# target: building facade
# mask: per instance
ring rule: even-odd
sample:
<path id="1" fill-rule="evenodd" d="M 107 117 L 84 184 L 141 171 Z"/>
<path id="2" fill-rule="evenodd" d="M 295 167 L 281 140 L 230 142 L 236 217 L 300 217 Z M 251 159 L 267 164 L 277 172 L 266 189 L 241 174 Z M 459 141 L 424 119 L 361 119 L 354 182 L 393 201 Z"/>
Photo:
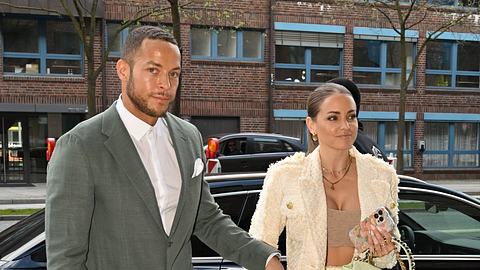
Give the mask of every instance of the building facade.
<path id="1" fill-rule="evenodd" d="M 366 132 L 388 153 L 396 153 L 400 84 L 400 36 L 380 13 L 372 9 L 371 3 L 362 1 L 271 1 L 194 1 L 184 8 L 181 25 L 182 63 L 181 117 L 196 125 L 204 136 L 229 132 L 272 132 L 305 138 L 306 99 L 310 92 L 323 83 L 335 77 L 347 77 L 357 83 L 362 94 L 360 119 Z M 420 12 L 412 14 L 413 21 L 419 22 L 406 31 L 407 65 L 417 62 L 414 78 L 408 87 L 406 102 L 406 125 L 404 162 L 405 173 L 426 179 L 477 179 L 480 175 L 480 30 L 475 12 L 461 1 L 431 1 L 431 8 L 424 18 Z M 0 6 L 1 47 L 0 76 L 0 137 L 1 153 L 0 183 L 7 184 L 45 181 L 47 162 L 45 156 L 46 138 L 57 138 L 86 118 L 87 100 L 86 60 L 83 46 L 68 18 L 50 15 L 46 12 Z M 111 35 L 122 21 L 133 18 L 138 11 L 154 4 L 147 1 L 118 1 L 104 0 L 96 14 L 95 55 L 99 60 L 106 45 L 113 45 L 104 71 L 97 80 L 96 102 L 98 111 L 102 111 L 116 100 L 121 91 L 114 66 L 129 30 L 123 30 L 116 40 Z M 450 28 L 433 40 L 421 51 L 427 37 L 441 25 L 465 13 L 473 13 L 462 23 Z M 168 15 L 145 18 L 142 23 L 171 27 L 171 21 Z M 45 0 L 45 6 L 51 7 L 53 1 Z M 410 2 L 402 0 L 403 8 L 407 8 Z"/>

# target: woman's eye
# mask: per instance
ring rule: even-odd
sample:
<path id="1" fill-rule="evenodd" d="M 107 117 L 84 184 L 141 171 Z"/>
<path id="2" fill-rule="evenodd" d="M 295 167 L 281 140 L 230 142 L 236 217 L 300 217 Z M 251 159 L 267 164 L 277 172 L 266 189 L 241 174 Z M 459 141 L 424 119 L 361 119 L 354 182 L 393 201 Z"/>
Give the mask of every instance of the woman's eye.
<path id="1" fill-rule="evenodd" d="M 356 115 L 352 115 L 347 118 L 352 121 L 356 119 Z"/>
<path id="2" fill-rule="evenodd" d="M 326 119 L 330 121 L 334 121 L 338 118 L 335 116 L 331 116 Z"/>

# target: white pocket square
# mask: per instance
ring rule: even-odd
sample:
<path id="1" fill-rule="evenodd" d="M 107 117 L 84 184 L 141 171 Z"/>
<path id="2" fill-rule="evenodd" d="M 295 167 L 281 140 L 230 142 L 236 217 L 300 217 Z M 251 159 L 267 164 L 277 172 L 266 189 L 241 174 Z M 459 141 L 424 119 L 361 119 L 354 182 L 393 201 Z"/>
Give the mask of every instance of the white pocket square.
<path id="1" fill-rule="evenodd" d="M 192 175 L 192 179 L 193 178 L 199 175 L 203 172 L 204 166 L 204 164 L 201 158 L 197 158 L 195 161 L 194 166 L 194 170 Z"/>

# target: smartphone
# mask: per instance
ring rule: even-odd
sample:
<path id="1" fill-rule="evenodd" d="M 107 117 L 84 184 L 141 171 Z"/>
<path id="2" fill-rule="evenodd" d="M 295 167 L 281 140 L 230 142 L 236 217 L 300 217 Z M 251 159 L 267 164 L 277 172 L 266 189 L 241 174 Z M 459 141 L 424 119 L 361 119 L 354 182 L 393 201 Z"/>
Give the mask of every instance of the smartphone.
<path id="1" fill-rule="evenodd" d="M 395 223 L 392 218 L 388 211 L 385 207 L 381 207 L 376 210 L 363 221 L 368 220 L 375 222 L 374 223 L 377 227 L 385 229 L 387 232 L 391 232 L 395 228 Z M 356 225 L 349 233 L 349 236 L 357 251 L 363 252 L 369 248 L 367 236 L 362 236 L 361 233 L 360 225 Z"/>

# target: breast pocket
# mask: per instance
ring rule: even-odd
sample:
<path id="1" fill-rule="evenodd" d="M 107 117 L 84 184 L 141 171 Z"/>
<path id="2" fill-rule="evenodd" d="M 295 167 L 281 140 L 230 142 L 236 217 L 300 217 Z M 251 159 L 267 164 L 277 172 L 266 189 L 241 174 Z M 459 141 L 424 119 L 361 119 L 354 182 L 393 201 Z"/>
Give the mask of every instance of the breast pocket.
<path id="1" fill-rule="evenodd" d="M 283 215 L 287 217 L 287 223 L 289 219 L 300 219 L 304 217 L 306 213 L 305 214 L 305 210 L 302 198 L 299 196 L 285 196 L 282 201 L 281 204 L 280 208 Z"/>

